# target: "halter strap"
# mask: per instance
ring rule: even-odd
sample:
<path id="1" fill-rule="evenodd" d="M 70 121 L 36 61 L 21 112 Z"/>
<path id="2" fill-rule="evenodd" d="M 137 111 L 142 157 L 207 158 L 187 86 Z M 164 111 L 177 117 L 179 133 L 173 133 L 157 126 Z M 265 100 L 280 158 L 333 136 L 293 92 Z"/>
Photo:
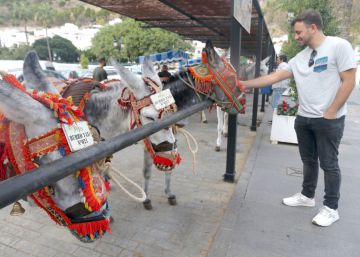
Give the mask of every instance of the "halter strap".
<path id="1" fill-rule="evenodd" d="M 69 154 L 70 150 L 63 131 L 59 128 L 55 128 L 49 132 L 38 137 L 27 140 L 24 126 L 18 123 L 1 119 L 1 125 L 0 130 L 5 136 L 6 157 L 17 174 L 22 174 L 38 167 L 38 165 L 34 162 L 34 158 L 61 148 L 63 149 L 59 152 L 63 155 Z M 66 226 L 71 230 L 76 232 L 80 236 L 88 237 L 92 240 L 97 237 L 101 237 L 104 232 L 110 230 L 109 225 L 109 220 L 105 218 L 95 221 L 79 223 L 73 223 L 60 208 L 59 209 L 52 198 L 48 185 L 31 194 L 32 198 L 38 206 L 45 210 L 50 217 L 58 224 Z M 75 121 L 79 120 L 83 114 L 72 103 L 71 98 L 64 99 L 59 96 L 54 94 L 40 93 L 36 91 L 28 92 L 25 89 L 12 75 L 6 74 L 4 79 L 11 85 L 18 88 L 54 111 L 54 115 L 63 123 L 71 124 Z M 92 180 L 92 171 L 90 167 L 86 167 L 77 171 L 76 175 L 84 197 L 83 201 L 84 207 L 90 211 L 98 211 L 105 202 L 106 198 L 100 199 L 96 194 L 94 190 L 94 184 Z"/>

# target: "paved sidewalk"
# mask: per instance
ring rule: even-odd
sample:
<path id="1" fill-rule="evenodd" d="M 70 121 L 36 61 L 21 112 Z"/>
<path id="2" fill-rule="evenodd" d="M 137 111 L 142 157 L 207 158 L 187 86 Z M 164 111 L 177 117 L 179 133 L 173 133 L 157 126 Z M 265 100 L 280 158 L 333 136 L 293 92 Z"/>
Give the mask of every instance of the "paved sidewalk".
<path id="1" fill-rule="evenodd" d="M 208 257 L 338 257 L 342 256 L 351 257 L 356 257 L 360 256 L 359 240 L 360 236 L 360 175 L 359 171 L 360 149 L 360 89 L 355 89 L 349 101 L 349 112 L 347 116 L 344 136 L 340 149 L 340 164 L 342 171 L 341 199 L 339 205 L 340 221 L 327 228 L 316 227 L 310 222 L 322 204 L 323 188 L 323 171 L 319 175 L 319 183 L 317 191 L 315 208 L 299 207 L 288 207 L 281 204 L 282 198 L 297 192 L 301 189 L 302 176 L 293 172 L 289 172 L 289 168 L 301 169 L 302 165 L 299 156 L 297 146 L 285 144 L 272 145 L 269 141 L 270 133 L 270 126 L 263 122 L 258 131 L 255 143 L 247 160 L 245 168 L 227 209 L 222 223 L 217 233 L 209 253 Z M 270 112 L 267 112 L 264 120 L 270 119 Z"/>

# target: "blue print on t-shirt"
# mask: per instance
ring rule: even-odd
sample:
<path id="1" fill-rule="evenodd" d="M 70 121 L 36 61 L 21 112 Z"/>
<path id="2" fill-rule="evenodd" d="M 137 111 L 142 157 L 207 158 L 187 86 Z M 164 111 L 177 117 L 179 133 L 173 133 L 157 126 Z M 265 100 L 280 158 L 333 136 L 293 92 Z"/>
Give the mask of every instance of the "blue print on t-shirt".
<path id="1" fill-rule="evenodd" d="M 328 60 L 328 57 L 322 57 L 315 60 L 315 66 L 325 64 L 327 64 Z"/>
<path id="2" fill-rule="evenodd" d="M 328 57 L 323 57 L 316 59 L 315 64 L 313 70 L 315 72 L 319 73 L 325 70 L 327 70 L 327 67 Z"/>

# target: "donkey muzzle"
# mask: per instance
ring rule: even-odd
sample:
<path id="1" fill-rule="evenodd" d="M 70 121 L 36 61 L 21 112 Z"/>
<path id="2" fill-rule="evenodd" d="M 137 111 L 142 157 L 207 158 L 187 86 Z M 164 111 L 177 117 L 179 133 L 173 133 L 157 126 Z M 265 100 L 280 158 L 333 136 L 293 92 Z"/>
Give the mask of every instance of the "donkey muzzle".
<path id="1" fill-rule="evenodd" d="M 172 151 L 177 148 L 177 144 L 176 141 L 173 143 L 171 143 L 167 141 L 163 142 L 159 144 L 155 145 L 156 144 L 152 144 L 152 146 L 155 152 L 165 152 Z"/>

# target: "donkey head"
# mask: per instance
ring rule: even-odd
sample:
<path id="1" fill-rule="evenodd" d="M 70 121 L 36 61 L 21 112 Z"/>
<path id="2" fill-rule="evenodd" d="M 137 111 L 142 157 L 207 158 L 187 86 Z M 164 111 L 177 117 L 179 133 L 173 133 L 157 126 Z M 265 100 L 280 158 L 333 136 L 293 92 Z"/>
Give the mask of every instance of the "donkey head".
<path id="1" fill-rule="evenodd" d="M 230 111 L 235 111 L 240 112 L 245 111 L 243 110 L 245 97 L 244 99 L 242 92 L 244 89 L 239 80 L 236 71 L 229 62 L 224 59 L 226 58 L 221 58 L 215 50 L 210 40 L 208 40 L 204 49 L 203 50 L 203 62 L 206 62 L 208 65 L 208 69 L 212 71 L 209 73 L 211 73 L 218 86 L 214 88 L 217 100 L 224 101 L 229 101 L 230 104 L 225 104 L 229 107 L 225 107 Z M 205 56 L 207 58 L 204 60 Z"/>
<path id="2" fill-rule="evenodd" d="M 148 78 L 155 82 L 161 91 L 162 89 L 162 84 L 156 72 L 153 67 L 153 64 L 148 56 L 146 56 L 143 63 L 142 70 L 142 78 L 117 63 L 116 61 L 112 60 L 112 64 L 116 69 L 121 78 L 121 82 L 123 83 L 123 87 L 129 88 L 134 95 L 137 100 L 140 100 L 151 95 L 152 94 L 151 90 L 147 84 L 144 80 L 144 78 Z M 151 104 L 140 109 L 140 119 L 143 126 L 147 124 L 158 120 L 162 118 L 163 116 L 161 112 L 155 108 L 153 104 Z M 150 138 L 152 144 L 157 145 L 167 142 L 171 144 L 175 144 L 175 138 L 173 134 L 171 128 L 165 129 L 151 135 Z"/>
<path id="3" fill-rule="evenodd" d="M 103 232 L 100 226 L 98 231 L 92 231 L 88 233 L 80 233 L 81 227 L 86 227 L 89 222 L 97 222 L 104 221 L 103 226 L 104 230 L 107 230 L 108 222 L 108 205 L 106 201 L 107 193 L 104 181 L 99 173 L 94 171 L 89 184 L 80 183 L 81 176 L 70 175 L 50 185 L 51 191 L 51 197 L 55 204 L 62 212 L 64 218 L 60 221 L 55 218 L 58 222 L 69 227 L 74 234 L 80 240 L 89 242 L 99 238 Z M 24 126 L 26 135 L 28 139 L 41 136 L 54 129 L 59 127 L 59 119 L 54 116 L 54 111 L 45 106 L 33 98 L 28 94 L 1 80 L 0 97 L 0 111 L 3 112 L 7 119 L 14 121 Z M 24 61 L 24 77 L 26 86 L 49 93 L 59 93 L 56 89 L 47 79 L 39 64 L 38 58 L 36 52 L 29 52 Z M 40 156 L 34 160 L 38 165 L 42 165 L 64 157 L 64 151 L 59 150 L 55 150 L 44 155 Z M 84 189 L 87 187 L 91 189 L 91 185 L 95 187 L 96 182 L 96 187 L 95 192 L 91 199 L 103 199 L 97 203 L 98 208 L 92 208 L 85 207 L 91 197 L 85 196 Z"/>

